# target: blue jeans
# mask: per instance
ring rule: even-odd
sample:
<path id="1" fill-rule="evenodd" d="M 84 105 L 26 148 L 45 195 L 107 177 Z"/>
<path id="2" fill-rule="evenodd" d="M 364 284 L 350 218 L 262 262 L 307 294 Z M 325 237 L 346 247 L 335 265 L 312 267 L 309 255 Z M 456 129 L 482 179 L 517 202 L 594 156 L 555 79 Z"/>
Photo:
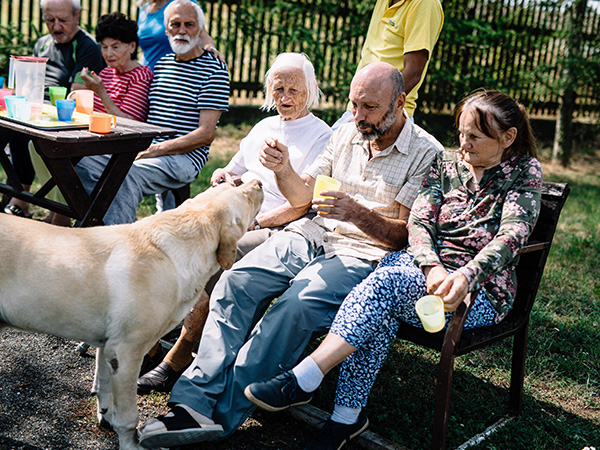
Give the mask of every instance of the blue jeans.
<path id="1" fill-rule="evenodd" d="M 255 408 L 244 396 L 243 391 L 248 384 L 280 373 L 281 367 L 292 368 L 311 339 L 326 333 L 340 305 L 350 290 L 373 270 L 376 263 L 352 257 L 339 257 L 325 258 L 322 248 L 315 249 L 301 234 L 282 230 L 247 254 L 229 270 L 224 272 L 212 293 L 209 313 L 196 358 L 174 386 L 169 404 L 184 403 L 224 427 L 223 438 L 235 431 Z M 278 297 L 277 301 L 271 305 L 272 300 Z"/>
<path id="2" fill-rule="evenodd" d="M 108 210 L 104 217 L 104 221 L 106 225 L 135 222 L 137 218 L 136 211 L 138 205 L 146 195 L 160 194 L 171 189 L 175 189 L 190 183 L 196 179 L 198 172 L 189 158 L 182 154 L 139 159 L 134 162 Z M 84 157 L 77 165 L 76 170 L 87 191 L 91 193 L 100 177 L 110 158 L 109 154 Z"/>

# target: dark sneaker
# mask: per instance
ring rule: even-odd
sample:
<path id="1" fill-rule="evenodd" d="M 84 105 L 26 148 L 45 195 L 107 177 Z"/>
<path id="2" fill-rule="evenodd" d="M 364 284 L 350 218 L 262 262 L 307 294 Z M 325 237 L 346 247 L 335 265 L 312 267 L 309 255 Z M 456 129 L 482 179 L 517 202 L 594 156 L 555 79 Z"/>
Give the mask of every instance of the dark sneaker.
<path id="1" fill-rule="evenodd" d="M 217 437 L 223 433 L 223 429 L 221 425 L 215 424 L 201 424 L 194 420 L 188 412 L 183 408 L 175 405 L 167 415 L 150 419 L 142 426 L 137 431 L 140 444 L 142 447 L 154 449 L 159 447 L 172 448 L 205 441 Z"/>
<path id="2" fill-rule="evenodd" d="M 306 444 L 304 450 L 339 450 L 351 440 L 366 430 L 369 425 L 369 421 L 363 410 L 361 411 L 356 424 L 348 425 L 335 422 L 329 419 L 313 439 Z"/>
<path id="3" fill-rule="evenodd" d="M 296 377 L 291 370 L 282 373 L 273 378 L 253 383 L 247 386 L 244 391 L 245 396 L 254 404 L 268 411 L 275 412 L 283 410 L 291 406 L 303 405 L 311 401 L 313 395 L 304 391 L 298 386 Z"/>
<path id="4" fill-rule="evenodd" d="M 137 380 L 137 390 L 138 394 L 148 394 L 153 390 L 159 392 L 170 392 L 176 382 L 187 368 L 187 366 L 179 371 L 173 370 L 167 363 L 163 361 L 155 368 L 145 374 Z"/>
<path id="5" fill-rule="evenodd" d="M 144 357 L 140 371 L 138 376 L 141 376 L 152 370 L 156 367 L 162 362 L 168 351 L 160 342 L 155 355 L 151 357 L 146 354 Z"/>

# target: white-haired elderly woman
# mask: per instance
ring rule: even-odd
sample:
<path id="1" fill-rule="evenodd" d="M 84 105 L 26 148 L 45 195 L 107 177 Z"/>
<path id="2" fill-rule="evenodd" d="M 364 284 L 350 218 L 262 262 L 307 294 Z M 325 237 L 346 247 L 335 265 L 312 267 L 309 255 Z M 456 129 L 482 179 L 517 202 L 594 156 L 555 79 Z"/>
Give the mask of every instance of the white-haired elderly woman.
<path id="1" fill-rule="evenodd" d="M 238 259 L 263 242 L 272 234 L 282 229 L 285 224 L 301 216 L 304 212 L 291 207 L 279 190 L 273 172 L 263 166 L 259 160 L 259 153 L 263 146 L 275 147 L 278 141 L 288 146 L 292 167 L 300 174 L 314 161 L 329 139 L 332 131 L 326 123 L 311 113 L 310 109 L 319 103 L 320 93 L 313 65 L 305 55 L 300 53 L 282 53 L 277 57 L 265 76 L 264 86 L 266 95 L 262 109 L 269 111 L 275 109 L 279 114 L 262 119 L 241 142 L 239 150 L 226 167 L 215 170 L 211 178 L 211 185 L 227 182 L 234 185 L 256 179 L 262 182 L 264 193 L 264 200 L 261 210 L 242 239 L 238 242 Z M 209 294 L 220 275 L 220 271 L 208 283 L 198 303 L 186 318 L 179 339 L 160 364 L 138 379 L 138 393 L 147 393 L 153 390 L 168 392 L 192 360 L 192 351 L 201 336 L 208 311 Z M 159 358 L 164 353 L 158 350 Z"/>
<path id="2" fill-rule="evenodd" d="M 240 143 L 240 149 L 225 168 L 215 170 L 210 182 L 214 186 L 224 181 L 234 184 L 238 178 L 244 183 L 255 178 L 262 182 L 265 195 L 265 199 L 259 215 L 255 220 L 252 229 L 270 228 L 282 225 L 298 217 L 295 213 L 289 210 L 285 198 L 278 189 L 273 171 L 266 168 L 259 161 L 259 152 L 264 145 L 275 147 L 277 141 L 285 144 L 290 150 L 290 158 L 295 171 L 300 173 L 313 162 L 328 140 L 332 131 L 326 123 L 311 113 L 308 109 L 318 105 L 320 94 L 313 66 L 306 56 L 300 53 L 282 53 L 277 57 L 265 76 L 265 101 L 261 109 L 269 111 L 276 108 L 278 115 L 269 117 L 259 122 Z"/>

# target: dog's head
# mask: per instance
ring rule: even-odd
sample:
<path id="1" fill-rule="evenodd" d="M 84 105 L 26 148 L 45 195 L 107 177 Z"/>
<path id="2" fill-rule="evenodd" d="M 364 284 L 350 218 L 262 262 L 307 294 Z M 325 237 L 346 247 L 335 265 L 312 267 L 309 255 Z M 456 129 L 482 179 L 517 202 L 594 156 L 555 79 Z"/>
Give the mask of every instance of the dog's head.
<path id="1" fill-rule="evenodd" d="M 261 183 L 255 179 L 238 187 L 234 187 L 226 183 L 217 186 L 208 190 L 204 194 L 207 198 L 203 199 L 203 205 L 215 212 L 211 218 L 219 225 L 219 243 L 217 253 L 217 261 L 223 269 L 228 269 L 235 263 L 237 248 L 237 241 L 241 238 L 260 209 L 264 196 Z"/>
<path id="2" fill-rule="evenodd" d="M 244 234 L 260 209 L 264 197 L 261 182 L 253 180 L 238 187 L 234 187 L 227 183 L 223 183 L 213 188 L 208 189 L 195 197 L 187 200 L 177 209 L 183 211 L 197 211 L 201 213 L 203 220 L 211 223 L 210 229 L 218 235 L 217 261 L 223 269 L 229 269 L 235 261 L 237 250 L 237 242 Z"/>
<path id="3" fill-rule="evenodd" d="M 225 183 L 209 189 L 187 200 L 176 209 L 147 217 L 136 223 L 137 230 L 141 229 L 152 235 L 154 243 L 163 250 L 182 247 L 172 245 L 170 241 L 183 239 L 197 242 L 197 251 L 206 252 L 216 247 L 216 258 L 219 265 L 224 269 L 229 269 L 235 261 L 237 250 L 237 241 L 241 238 L 260 209 L 264 197 L 261 184 L 257 181 L 252 181 L 239 187 L 234 187 Z"/>

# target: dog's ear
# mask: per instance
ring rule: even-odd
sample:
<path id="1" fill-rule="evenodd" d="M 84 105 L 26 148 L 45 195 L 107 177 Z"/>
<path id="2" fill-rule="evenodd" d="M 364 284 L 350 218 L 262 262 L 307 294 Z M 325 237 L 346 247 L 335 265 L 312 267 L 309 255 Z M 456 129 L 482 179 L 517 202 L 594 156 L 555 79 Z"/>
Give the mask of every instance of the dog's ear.
<path id="1" fill-rule="evenodd" d="M 221 227 L 219 245 L 217 251 L 217 261 L 224 270 L 230 269 L 236 260 L 237 247 L 237 243 L 243 234 L 243 229 L 241 219 L 237 217 L 228 222 L 223 222 Z"/>

